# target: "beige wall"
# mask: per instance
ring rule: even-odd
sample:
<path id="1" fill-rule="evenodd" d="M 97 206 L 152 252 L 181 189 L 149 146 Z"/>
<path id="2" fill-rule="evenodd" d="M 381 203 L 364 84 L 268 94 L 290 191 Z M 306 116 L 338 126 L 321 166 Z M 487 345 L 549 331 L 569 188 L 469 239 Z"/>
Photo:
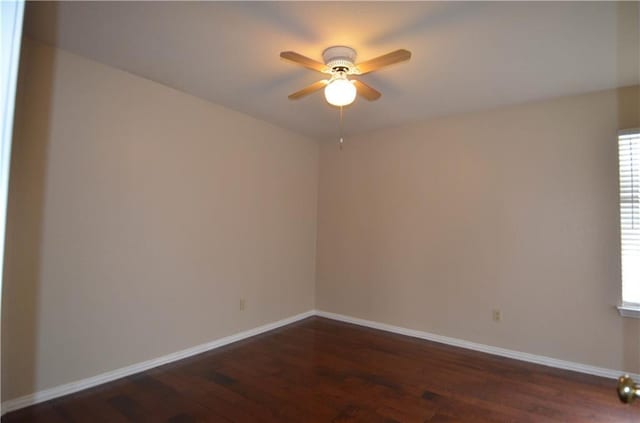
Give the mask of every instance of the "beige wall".
<path id="1" fill-rule="evenodd" d="M 167 354 L 312 309 L 314 301 L 318 145 L 314 141 L 166 87 L 70 54 L 28 41 L 24 58 L 12 168 L 6 268 L 2 312 L 2 393 L 5 400 Z M 248 300 L 246 312 L 239 312 L 240 297 Z"/>
<path id="2" fill-rule="evenodd" d="M 640 371 L 640 334 L 636 320 L 620 318 L 615 307 L 620 297 L 620 280 L 617 194 L 617 129 L 640 125 L 639 87 L 564 98 L 414 124 L 360 136 L 347 137 L 342 152 L 333 141 L 321 144 L 316 308 L 510 349 L 614 369 Z M 497 324 L 491 320 L 494 307 L 503 311 L 503 321 Z"/>

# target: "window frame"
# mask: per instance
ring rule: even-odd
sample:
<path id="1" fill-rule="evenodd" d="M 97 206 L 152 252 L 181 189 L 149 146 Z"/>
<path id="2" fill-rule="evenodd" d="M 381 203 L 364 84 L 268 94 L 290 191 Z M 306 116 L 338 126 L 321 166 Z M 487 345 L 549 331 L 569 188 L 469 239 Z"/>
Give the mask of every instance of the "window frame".
<path id="1" fill-rule="evenodd" d="M 624 292 L 623 288 L 624 272 L 622 264 L 623 262 L 623 238 L 622 240 L 623 232 L 621 211 L 622 213 L 621 194 L 621 184 L 620 173 L 621 169 L 620 152 L 620 137 L 626 135 L 638 135 L 640 138 L 640 127 L 638 128 L 631 128 L 618 131 L 616 139 L 617 141 L 617 150 L 618 186 L 618 219 L 619 231 L 620 253 L 620 267 L 621 271 L 620 276 L 620 302 L 617 308 L 621 316 L 626 317 L 640 318 L 640 303 L 628 302 L 624 300 Z"/>

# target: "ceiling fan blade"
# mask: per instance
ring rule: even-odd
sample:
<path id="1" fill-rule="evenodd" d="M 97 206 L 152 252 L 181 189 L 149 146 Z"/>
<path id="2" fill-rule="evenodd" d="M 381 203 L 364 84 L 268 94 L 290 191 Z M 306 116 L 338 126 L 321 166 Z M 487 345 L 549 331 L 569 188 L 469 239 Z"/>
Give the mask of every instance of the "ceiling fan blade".
<path id="1" fill-rule="evenodd" d="M 328 81 L 326 80 L 321 80 L 310 85 L 296 92 L 289 95 L 288 98 L 291 100 L 296 100 L 323 88 L 327 85 Z"/>
<path id="2" fill-rule="evenodd" d="M 286 60 L 288 60 L 301 65 L 309 69 L 324 73 L 328 73 L 328 68 L 324 64 L 297 53 L 290 51 L 285 51 L 280 53 L 280 57 Z"/>
<path id="3" fill-rule="evenodd" d="M 363 82 L 358 80 L 352 80 L 356 88 L 359 95 L 370 101 L 378 100 L 381 96 L 381 93 Z"/>
<path id="4" fill-rule="evenodd" d="M 376 70 L 389 65 L 408 60 L 411 58 L 411 52 L 404 49 L 400 49 L 395 51 L 361 63 L 357 65 L 360 74 L 365 74 Z"/>

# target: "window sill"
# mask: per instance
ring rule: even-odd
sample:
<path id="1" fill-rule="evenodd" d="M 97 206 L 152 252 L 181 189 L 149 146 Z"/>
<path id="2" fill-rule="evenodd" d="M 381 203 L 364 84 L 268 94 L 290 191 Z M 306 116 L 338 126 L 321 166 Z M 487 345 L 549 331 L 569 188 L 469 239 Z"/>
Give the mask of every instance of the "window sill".
<path id="1" fill-rule="evenodd" d="M 618 306 L 617 307 L 617 308 L 621 316 L 623 317 L 640 318 L 640 306 L 622 305 Z"/>

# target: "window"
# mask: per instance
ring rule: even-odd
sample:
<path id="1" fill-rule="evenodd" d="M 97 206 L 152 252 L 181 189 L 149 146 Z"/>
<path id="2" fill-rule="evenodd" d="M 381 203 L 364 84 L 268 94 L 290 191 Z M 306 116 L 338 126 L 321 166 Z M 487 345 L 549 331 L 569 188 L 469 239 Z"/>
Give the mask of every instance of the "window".
<path id="1" fill-rule="evenodd" d="M 624 316 L 640 317 L 640 129 L 620 131 L 618 138 L 619 166 L 620 218 L 621 240 L 622 297 L 622 303 L 618 310 Z"/>

